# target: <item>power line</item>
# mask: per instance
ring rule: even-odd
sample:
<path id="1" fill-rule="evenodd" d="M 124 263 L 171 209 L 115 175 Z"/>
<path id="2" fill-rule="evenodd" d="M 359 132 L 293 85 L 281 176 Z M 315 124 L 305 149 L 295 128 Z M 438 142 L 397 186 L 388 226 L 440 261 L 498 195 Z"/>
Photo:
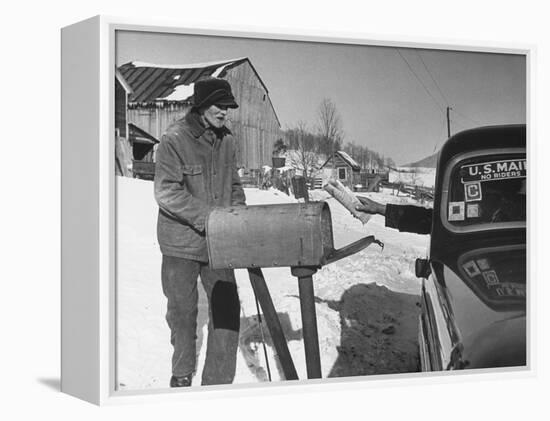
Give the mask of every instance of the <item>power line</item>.
<path id="1" fill-rule="evenodd" d="M 433 76 L 432 72 L 429 69 L 418 50 L 415 50 L 419 58 L 427 72 L 444 101 L 449 106 L 449 102 L 443 92 L 436 80 Z M 463 118 L 477 125 L 481 125 L 481 123 L 465 115 L 459 111 L 453 105 L 452 110 L 453 110 L 455 114 L 457 114 Z"/>
<path id="2" fill-rule="evenodd" d="M 411 72 L 419 82 L 426 92 L 433 100 L 436 105 L 440 110 L 444 115 L 444 111 L 443 108 L 431 93 L 429 90 L 416 73 L 412 68 L 408 61 L 405 58 L 400 51 L 396 47 L 396 50 L 407 66 Z"/>
<path id="3" fill-rule="evenodd" d="M 415 51 L 431 79 L 439 92 L 444 101 L 446 105 L 449 105 L 449 102 L 446 97 L 443 93 L 437 82 L 430 71 L 428 67 L 422 58 L 421 53 L 417 50 L 415 50 Z"/>

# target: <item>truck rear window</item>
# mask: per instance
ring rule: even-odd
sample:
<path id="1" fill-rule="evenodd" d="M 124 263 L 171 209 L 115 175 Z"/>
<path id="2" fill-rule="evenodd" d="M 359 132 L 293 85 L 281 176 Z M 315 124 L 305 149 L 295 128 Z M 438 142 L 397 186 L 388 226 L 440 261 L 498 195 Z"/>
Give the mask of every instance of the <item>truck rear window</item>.
<path id="1" fill-rule="evenodd" d="M 526 217 L 526 174 L 527 170 L 525 154 L 513 155 L 487 156 L 470 158 L 456 164 L 451 173 L 447 207 L 447 221 L 454 226 L 466 226 L 525 221 Z"/>

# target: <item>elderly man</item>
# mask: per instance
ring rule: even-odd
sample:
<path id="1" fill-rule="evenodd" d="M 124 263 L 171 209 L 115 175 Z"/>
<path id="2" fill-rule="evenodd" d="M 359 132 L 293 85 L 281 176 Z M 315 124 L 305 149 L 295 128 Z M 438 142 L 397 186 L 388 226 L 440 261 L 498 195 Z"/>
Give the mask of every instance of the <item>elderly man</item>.
<path id="1" fill-rule="evenodd" d="M 232 383 L 235 374 L 239 327 L 240 305 L 233 270 L 209 270 L 205 234 L 205 221 L 210 210 L 215 207 L 225 207 L 245 204 L 245 197 L 236 168 L 234 146 L 230 131 L 226 126 L 228 108 L 238 108 L 228 81 L 216 78 L 208 78 L 196 82 L 194 88 L 194 105 L 187 115 L 170 126 L 162 137 L 156 156 L 155 197 L 159 207 L 157 231 L 162 257 L 161 275 L 163 292 L 167 298 L 167 312 L 166 317 L 171 333 L 171 342 L 173 346 L 171 387 L 190 386 L 196 368 L 197 282 L 199 274 L 208 298 L 209 306 L 209 320 L 206 357 L 202 378 L 203 385 Z"/>

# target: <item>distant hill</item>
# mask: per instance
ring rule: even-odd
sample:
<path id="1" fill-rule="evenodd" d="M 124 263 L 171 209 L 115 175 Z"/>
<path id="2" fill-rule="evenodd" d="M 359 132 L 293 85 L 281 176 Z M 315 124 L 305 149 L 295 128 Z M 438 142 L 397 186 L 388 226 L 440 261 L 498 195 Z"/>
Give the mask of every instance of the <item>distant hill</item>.
<path id="1" fill-rule="evenodd" d="M 434 154 L 415 162 L 403 165 L 401 166 L 404 167 L 417 167 L 432 168 L 436 168 L 437 164 L 437 160 L 438 152 L 434 153 Z"/>

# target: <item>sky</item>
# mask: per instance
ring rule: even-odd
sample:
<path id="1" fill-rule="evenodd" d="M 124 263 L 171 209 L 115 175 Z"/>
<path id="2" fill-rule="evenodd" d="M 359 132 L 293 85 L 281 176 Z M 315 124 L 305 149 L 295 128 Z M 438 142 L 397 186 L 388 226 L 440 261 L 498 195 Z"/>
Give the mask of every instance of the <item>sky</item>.
<path id="1" fill-rule="evenodd" d="M 344 141 L 366 146 L 391 159 L 400 165 L 416 161 L 434 153 L 447 138 L 446 106 L 451 107 L 451 134 L 468 128 L 487 125 L 526 123 L 526 58 L 522 55 L 468 52 L 293 41 L 127 31 L 117 31 L 116 44 L 116 61 L 118 66 L 133 60 L 159 64 L 187 64 L 248 57 L 269 90 L 269 94 L 283 129 L 294 127 L 298 121 L 303 121 L 311 131 L 315 131 L 319 104 L 325 98 L 331 99 L 336 106 L 343 123 Z"/>

